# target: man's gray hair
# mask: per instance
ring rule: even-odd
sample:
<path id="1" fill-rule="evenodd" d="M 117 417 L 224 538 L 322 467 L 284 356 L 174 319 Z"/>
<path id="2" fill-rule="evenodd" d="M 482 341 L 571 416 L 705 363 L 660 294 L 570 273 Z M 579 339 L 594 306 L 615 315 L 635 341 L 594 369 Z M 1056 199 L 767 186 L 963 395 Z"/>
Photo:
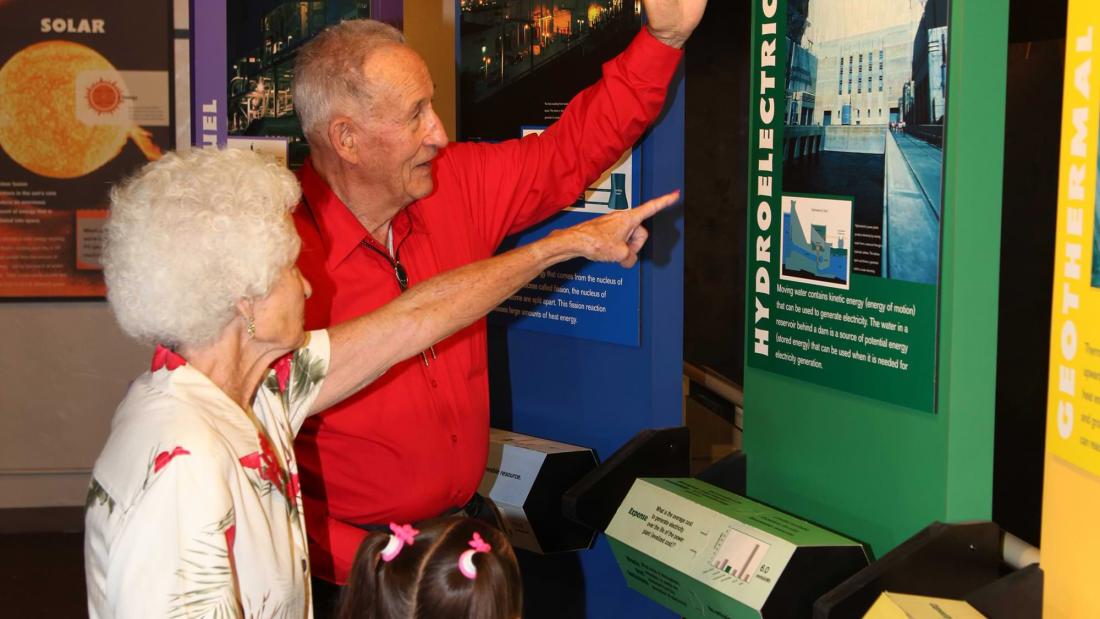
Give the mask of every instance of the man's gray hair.
<path id="1" fill-rule="evenodd" d="M 328 123 L 336 113 L 358 111 L 348 109 L 356 105 L 359 110 L 368 109 L 373 97 L 367 85 L 363 67 L 368 56 L 379 47 L 395 44 L 404 44 L 404 35 L 394 27 L 374 20 L 362 19 L 342 22 L 327 29 L 302 46 L 297 52 L 292 87 L 294 106 L 307 139 L 313 146 L 321 143 Z"/>
<path id="2" fill-rule="evenodd" d="M 202 345 L 214 341 L 237 315 L 237 300 L 267 296 L 280 273 L 296 259 L 301 243 L 289 216 L 301 196 L 299 186 L 293 174 L 282 165 L 246 150 L 194 150 L 182 155 L 171 153 L 143 168 L 138 174 L 112 189 L 103 262 L 108 300 L 122 331 L 141 342 L 171 345 Z"/>

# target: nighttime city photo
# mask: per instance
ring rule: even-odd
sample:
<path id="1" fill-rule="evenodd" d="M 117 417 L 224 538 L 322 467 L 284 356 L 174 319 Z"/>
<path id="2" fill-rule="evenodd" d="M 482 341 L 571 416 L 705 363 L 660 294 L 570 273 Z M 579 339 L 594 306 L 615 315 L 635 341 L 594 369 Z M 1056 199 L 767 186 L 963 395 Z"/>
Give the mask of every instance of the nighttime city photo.
<path id="1" fill-rule="evenodd" d="M 366 0 L 266 0 L 262 1 L 227 0 L 228 132 L 231 136 L 246 136 L 256 138 L 279 138 L 287 141 L 290 167 L 298 168 L 309 153 L 295 112 L 291 93 L 294 60 L 298 48 L 329 25 L 348 19 L 370 17 L 370 2 Z"/>
<path id="2" fill-rule="evenodd" d="M 500 140 L 518 137 L 521 126 L 546 126 L 558 117 L 572 96 L 598 79 L 602 63 L 624 50 L 641 26 L 641 0 L 461 0 L 460 97 L 460 139 Z"/>

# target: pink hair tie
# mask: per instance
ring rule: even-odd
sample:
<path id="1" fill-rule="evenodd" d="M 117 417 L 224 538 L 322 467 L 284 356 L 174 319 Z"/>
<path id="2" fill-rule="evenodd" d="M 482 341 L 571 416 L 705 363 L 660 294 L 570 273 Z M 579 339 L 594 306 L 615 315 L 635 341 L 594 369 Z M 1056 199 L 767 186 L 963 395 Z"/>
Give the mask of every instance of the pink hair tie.
<path id="1" fill-rule="evenodd" d="M 476 567 L 473 563 L 473 556 L 478 553 L 487 553 L 491 551 L 491 546 L 481 538 L 480 534 L 475 531 L 471 540 L 468 544 L 471 549 L 463 552 L 460 556 L 458 563 L 460 571 L 463 575 L 472 580 L 477 577 L 477 571 Z"/>
<path id="2" fill-rule="evenodd" d="M 392 561 L 406 544 L 411 546 L 414 542 L 415 536 L 421 533 L 408 524 L 401 525 L 391 522 L 389 526 L 392 533 L 387 544 L 381 552 L 381 558 L 386 562 Z"/>

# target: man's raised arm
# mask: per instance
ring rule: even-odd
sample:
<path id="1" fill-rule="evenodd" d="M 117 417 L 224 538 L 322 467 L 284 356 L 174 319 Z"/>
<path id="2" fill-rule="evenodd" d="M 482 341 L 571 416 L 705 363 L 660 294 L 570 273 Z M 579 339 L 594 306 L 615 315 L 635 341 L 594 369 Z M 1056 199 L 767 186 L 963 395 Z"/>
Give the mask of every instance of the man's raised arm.
<path id="1" fill-rule="evenodd" d="M 700 22 L 706 7 L 707 0 L 644 0 L 644 5 L 647 18 L 647 27 L 651 34 L 660 41 L 671 47 L 680 49 Z"/>

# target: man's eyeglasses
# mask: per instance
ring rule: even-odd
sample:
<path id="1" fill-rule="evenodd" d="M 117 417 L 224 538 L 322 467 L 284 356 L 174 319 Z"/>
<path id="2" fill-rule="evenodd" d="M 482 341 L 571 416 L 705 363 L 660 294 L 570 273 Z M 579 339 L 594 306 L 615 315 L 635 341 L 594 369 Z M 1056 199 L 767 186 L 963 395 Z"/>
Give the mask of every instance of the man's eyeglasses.
<path id="1" fill-rule="evenodd" d="M 409 283 L 407 271 L 400 261 L 399 256 L 395 255 L 391 262 L 393 267 L 396 280 L 400 290 L 403 293 L 408 290 Z M 430 346 L 428 351 L 421 352 L 422 360 L 426 367 L 430 365 L 428 354 L 430 353 L 432 361 L 438 358 L 434 350 L 434 346 Z"/>
<path id="2" fill-rule="evenodd" d="M 393 267 L 397 282 L 401 292 L 405 292 L 408 288 L 408 276 L 406 270 L 399 260 L 393 260 Z"/>

